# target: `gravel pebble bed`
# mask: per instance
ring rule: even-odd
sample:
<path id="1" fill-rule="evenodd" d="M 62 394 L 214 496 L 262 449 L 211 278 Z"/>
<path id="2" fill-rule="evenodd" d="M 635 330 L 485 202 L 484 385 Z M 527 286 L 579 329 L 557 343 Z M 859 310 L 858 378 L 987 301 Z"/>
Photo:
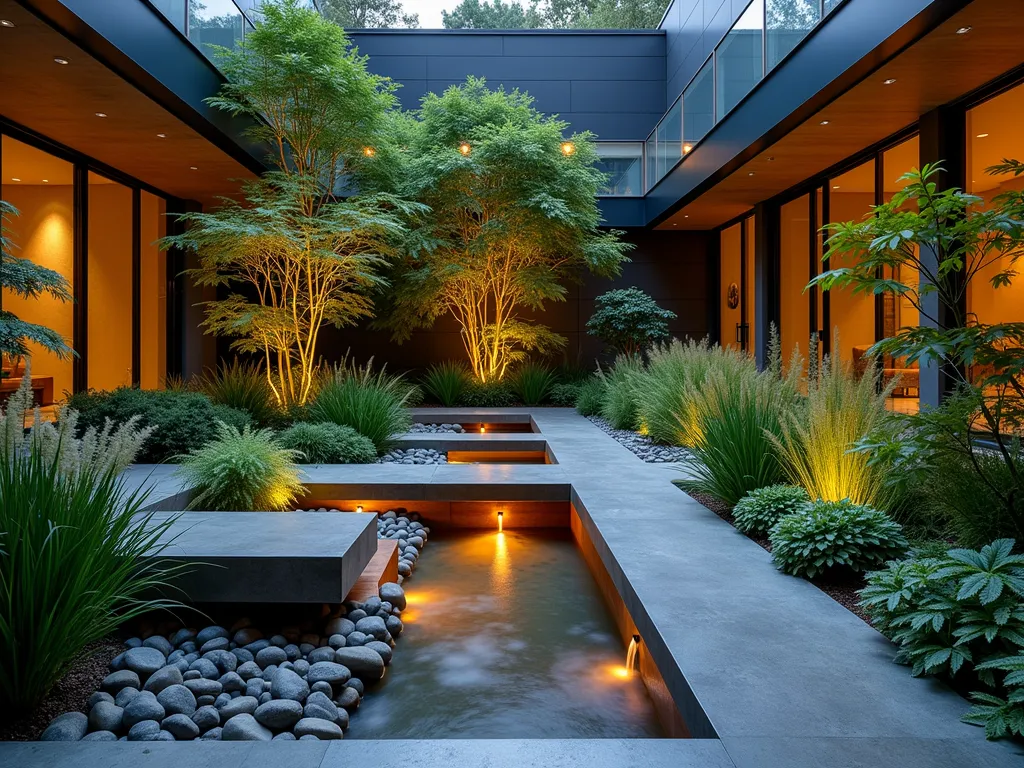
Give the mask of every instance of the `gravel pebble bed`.
<path id="1" fill-rule="evenodd" d="M 378 537 L 398 540 L 400 553 L 398 583 L 384 583 L 377 594 L 364 601 L 326 607 L 325 617 L 309 626 L 264 626 L 242 617 L 229 626 L 212 625 L 200 629 L 175 627 L 147 636 L 130 638 L 99 661 L 99 674 L 93 674 L 84 687 L 65 677 L 57 688 L 71 684 L 82 702 L 61 699 L 59 707 L 47 711 L 46 717 L 63 710 L 38 737 L 44 741 L 215 741 L 326 740 L 341 739 L 368 688 L 382 679 L 394 653 L 395 640 L 404 631 L 401 616 L 407 604 L 401 581 L 410 576 L 430 533 L 417 513 L 391 509 L 377 517 Z"/>
<path id="2" fill-rule="evenodd" d="M 596 416 L 589 416 L 589 420 L 614 439 L 626 447 L 644 461 L 651 463 L 672 463 L 682 461 L 688 454 L 687 449 L 677 446 L 664 446 L 653 443 L 649 437 L 637 433 L 631 430 L 613 429 L 606 420 Z"/>
<path id="3" fill-rule="evenodd" d="M 465 433 L 465 430 L 461 424 L 453 423 L 414 423 L 408 431 L 411 433 Z"/>
<path id="4" fill-rule="evenodd" d="M 390 463 L 410 465 L 430 465 L 447 464 L 447 452 L 441 452 L 433 449 L 421 448 L 410 448 L 406 449 L 395 449 L 381 456 L 377 463 Z"/>

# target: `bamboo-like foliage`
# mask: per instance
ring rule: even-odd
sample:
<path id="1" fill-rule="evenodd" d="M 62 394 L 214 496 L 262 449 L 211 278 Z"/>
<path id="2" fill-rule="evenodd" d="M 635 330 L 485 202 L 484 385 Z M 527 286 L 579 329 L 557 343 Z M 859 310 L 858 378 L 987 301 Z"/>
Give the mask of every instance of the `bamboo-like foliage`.
<path id="1" fill-rule="evenodd" d="M 405 121 L 404 130 L 409 151 L 400 189 L 432 209 L 425 231 L 432 247 L 410 252 L 400 263 L 392 296 L 393 308 L 381 321 L 399 342 L 409 338 L 413 329 L 428 326 L 448 314 L 458 323 L 469 364 L 479 382 L 499 380 L 531 351 L 546 354 L 564 345 L 564 339 L 526 316 L 526 312 L 541 310 L 549 301 L 565 301 L 565 282 L 577 279 L 584 269 L 603 276 L 617 275 L 629 246 L 619 240 L 617 232 L 599 230 L 600 214 L 594 198 L 605 177 L 595 166 L 597 157 L 591 135 L 583 132 L 565 140 L 566 122 L 538 113 L 527 93 L 488 89 L 484 80 L 470 77 L 464 85 L 450 87 L 443 95 L 427 94 L 414 118 Z"/>
<path id="2" fill-rule="evenodd" d="M 167 534 L 174 518 L 157 519 L 141 511 L 146 499 L 146 492 L 128 491 L 111 467 L 99 471 L 92 466 L 74 474 L 64 474 L 58 461 L 47 459 L 41 453 L 11 454 L 5 447 L 0 462 L 0 636 L 0 711 L 22 713 L 39 703 L 87 645 L 108 635 L 124 622 L 151 610 L 180 607 L 176 600 L 152 597 L 155 591 L 165 591 L 183 567 L 162 563 L 159 557 L 174 540 Z"/>
<path id="3" fill-rule="evenodd" d="M 835 356 L 826 356 L 816 376 L 807 378 L 807 399 L 790 407 L 782 424 L 781 434 L 771 436 L 790 481 L 804 488 L 812 498 L 833 501 L 849 500 L 856 504 L 886 507 L 884 474 L 890 468 L 872 460 L 868 452 L 852 450 L 857 443 L 877 429 L 889 415 L 885 402 L 897 381 L 881 387 L 879 369 L 873 365 L 864 376 L 856 377 L 848 363 Z M 839 349 L 838 338 L 833 344 L 833 349 Z"/>
<path id="4" fill-rule="evenodd" d="M 295 0 L 280 0 L 261 5 L 262 20 L 235 50 L 220 49 L 219 62 L 229 81 L 209 103 L 232 114 L 253 117 L 250 137 L 271 147 L 270 160 L 277 170 L 243 186 L 242 201 L 223 199 L 220 209 L 180 217 L 187 226 L 184 234 L 164 239 L 164 244 L 192 250 L 199 254 L 199 266 L 188 273 L 198 285 L 228 288 L 227 295 L 207 303 L 204 326 L 209 333 L 233 338 L 234 349 L 262 355 L 268 382 L 281 405 L 305 404 L 311 395 L 319 354 L 320 331 L 325 325 L 347 326 L 373 314 L 370 293 L 384 285 L 379 273 L 406 233 L 403 223 L 424 209 L 387 193 L 370 194 L 389 176 L 393 153 L 385 137 L 388 111 L 395 105 L 391 83 L 366 71 L 366 60 L 351 48 L 344 32 Z M 363 193 L 342 199 L 339 195 L 356 187 Z"/>

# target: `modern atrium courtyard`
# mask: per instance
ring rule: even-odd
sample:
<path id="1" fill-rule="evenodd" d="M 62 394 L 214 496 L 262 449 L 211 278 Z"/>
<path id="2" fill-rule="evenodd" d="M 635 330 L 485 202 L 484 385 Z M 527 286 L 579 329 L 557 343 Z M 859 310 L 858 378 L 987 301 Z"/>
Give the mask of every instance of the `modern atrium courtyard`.
<path id="1" fill-rule="evenodd" d="M 1024 7 L 1007 0 L 0 0 L 0 765 L 27 768 L 231 766 L 545 768 L 1000 768 L 1024 764 L 1024 289 L 1015 263 L 1024 255 Z"/>

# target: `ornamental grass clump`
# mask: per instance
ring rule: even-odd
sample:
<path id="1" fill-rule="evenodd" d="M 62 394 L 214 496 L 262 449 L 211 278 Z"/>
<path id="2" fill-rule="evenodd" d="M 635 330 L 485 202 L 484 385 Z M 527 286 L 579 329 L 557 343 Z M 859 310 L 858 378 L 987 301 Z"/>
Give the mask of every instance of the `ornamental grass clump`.
<path id="1" fill-rule="evenodd" d="M 873 367 L 864 376 L 856 377 L 848 363 L 835 356 L 826 356 L 819 373 L 808 377 L 806 399 L 792 404 L 786 415 L 781 434 L 772 438 L 790 482 L 805 488 L 811 497 L 832 501 L 848 499 L 857 504 L 886 505 L 884 473 L 889 469 L 883 463 L 872 461 L 869 452 L 851 450 L 860 441 L 876 430 L 889 415 L 885 405 L 895 383 L 880 387 L 878 369 Z M 832 348 L 839 348 L 838 336 Z"/>
<path id="2" fill-rule="evenodd" d="M 557 379 L 551 368 L 540 363 L 528 362 L 519 367 L 512 376 L 511 385 L 512 390 L 523 405 L 530 406 L 539 405 L 547 399 Z"/>
<path id="3" fill-rule="evenodd" d="M 576 410 L 581 416 L 596 416 L 600 414 L 607 388 L 604 378 L 599 376 L 592 376 L 591 378 L 580 384 L 575 403 Z"/>
<path id="4" fill-rule="evenodd" d="M 636 357 L 619 356 L 610 370 L 598 372 L 605 382 L 605 390 L 601 401 L 600 415 L 615 429 L 639 430 L 643 427 L 639 417 L 639 403 L 645 369 L 642 361 Z"/>
<path id="5" fill-rule="evenodd" d="M 281 446 L 270 429 L 254 430 L 248 425 L 241 430 L 220 421 L 217 425 L 218 438 L 187 455 L 179 457 L 181 464 L 180 476 L 194 491 L 188 508 L 194 510 L 223 511 L 278 511 L 290 509 L 298 496 L 304 492 L 295 462 L 300 452 Z"/>
<path id="6" fill-rule="evenodd" d="M 167 534 L 175 518 L 158 519 L 142 510 L 147 498 L 145 492 L 127 490 L 113 465 L 100 470 L 95 463 L 70 474 L 63 471 L 59 462 L 34 450 L 14 454 L 4 447 L 0 462 L 0 621 L 0 712 L 22 715 L 38 705 L 88 645 L 115 632 L 123 623 L 151 611 L 183 607 L 178 601 L 151 596 L 168 588 L 182 568 L 161 563 L 158 556 L 174 543 Z"/>
<path id="7" fill-rule="evenodd" d="M 838 501 L 818 500 L 791 514 L 782 517 L 770 531 L 773 558 L 781 571 L 810 579 L 823 575 L 841 575 L 845 572 L 858 572 L 880 567 L 888 561 L 904 556 L 909 546 L 900 526 L 881 511 L 845 499 Z"/>
<path id="8" fill-rule="evenodd" d="M 208 371 L 196 379 L 195 386 L 197 390 L 208 397 L 213 403 L 233 408 L 249 414 L 255 424 L 261 426 L 269 426 L 281 419 L 283 413 L 266 374 L 256 365 L 242 363 L 236 358 L 231 364 L 222 364 L 215 369 Z"/>
<path id="9" fill-rule="evenodd" d="M 736 528 L 748 534 L 761 535 L 765 534 L 784 516 L 798 511 L 811 501 L 805 490 L 797 486 L 783 485 L 773 485 L 749 491 L 736 505 L 733 510 L 734 523 Z"/>
<path id="10" fill-rule="evenodd" d="M 551 404 L 558 407 L 566 407 L 571 408 L 575 407 L 583 386 L 583 382 L 572 381 L 556 383 L 552 386 L 549 397 Z"/>
<path id="11" fill-rule="evenodd" d="M 371 440 L 378 454 L 386 452 L 393 444 L 395 435 L 407 431 L 412 424 L 405 405 L 416 392 L 401 376 L 388 374 L 385 366 L 374 373 L 371 360 L 364 366 L 342 363 L 328 374 L 308 411 L 310 420 L 314 422 L 328 422 L 350 427 Z"/>
<path id="12" fill-rule="evenodd" d="M 453 407 L 459 405 L 460 401 L 472 382 L 471 373 L 465 363 L 454 361 L 446 361 L 431 366 L 426 372 L 420 382 L 421 387 L 428 397 L 445 407 Z"/>
<path id="13" fill-rule="evenodd" d="M 1014 553 L 1014 539 L 999 539 L 977 550 L 951 549 L 939 557 L 912 558 L 888 563 L 885 568 L 867 575 L 867 585 L 860 593 L 860 603 L 874 626 L 898 646 L 896 661 L 910 666 L 913 675 L 934 675 L 949 680 L 961 690 L 970 691 L 974 707 L 963 716 L 965 722 L 985 727 L 988 738 L 1024 734 L 1024 555 Z"/>
<path id="14" fill-rule="evenodd" d="M 297 423 L 278 434 L 278 442 L 284 447 L 298 452 L 303 463 L 316 464 L 360 464 L 373 463 L 377 459 L 376 449 L 370 440 L 350 427 L 326 422 L 322 423 Z"/>

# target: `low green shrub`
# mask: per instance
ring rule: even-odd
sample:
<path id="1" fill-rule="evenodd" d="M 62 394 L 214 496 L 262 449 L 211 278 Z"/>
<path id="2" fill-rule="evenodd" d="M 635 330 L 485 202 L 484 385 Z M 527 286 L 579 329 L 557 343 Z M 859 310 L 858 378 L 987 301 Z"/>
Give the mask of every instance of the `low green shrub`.
<path id="1" fill-rule="evenodd" d="M 303 463 L 316 464 L 361 464 L 372 463 L 378 458 L 373 442 L 350 427 L 327 422 L 321 423 L 297 423 L 278 434 L 278 442 L 285 448 L 300 452 Z"/>
<path id="2" fill-rule="evenodd" d="M 154 519 L 153 514 L 141 512 L 147 498 L 144 492 L 128 491 L 112 466 L 101 472 L 90 465 L 70 475 L 62 471 L 58 461 L 44 459 L 38 452 L 10 454 L 5 451 L 0 456 L 0 608 L 0 712 L 31 712 L 80 656 L 86 646 L 115 632 L 122 623 L 154 610 L 183 608 L 176 600 L 151 598 L 155 591 L 165 588 L 182 569 L 159 563 L 157 557 L 174 543 L 167 534 L 175 518 Z"/>
<path id="3" fill-rule="evenodd" d="M 615 429 L 637 430 L 642 426 L 639 419 L 639 403 L 645 370 L 642 361 L 635 357 L 619 356 L 611 369 L 600 373 L 605 382 L 605 390 L 602 400 L 600 415 Z"/>
<path id="4" fill-rule="evenodd" d="M 240 429 L 252 423 L 248 413 L 223 405 L 214 404 L 202 393 L 176 390 L 143 390 L 124 387 L 111 391 L 87 391 L 77 393 L 69 398 L 66 407 L 78 412 L 78 430 L 83 435 L 90 427 L 101 431 L 108 419 L 115 425 L 125 424 L 135 416 L 138 428 L 152 428 L 153 432 L 144 443 L 137 458 L 140 463 L 157 463 L 173 459 L 203 445 L 217 435 L 216 422 L 223 422 Z"/>
<path id="5" fill-rule="evenodd" d="M 517 398 L 508 382 L 502 381 L 491 381 L 483 383 L 474 380 L 463 394 L 460 405 L 467 407 L 487 408 L 496 407 L 510 407 L 518 404 Z"/>
<path id="6" fill-rule="evenodd" d="M 847 571 L 859 572 L 878 567 L 905 554 L 909 546 L 900 526 L 889 518 L 885 513 L 847 500 L 833 501 L 819 500 L 802 507 L 799 511 L 783 516 L 770 531 L 773 558 L 780 570 L 793 575 L 812 579 L 820 575 L 842 574 Z"/>
<path id="7" fill-rule="evenodd" d="M 446 407 L 453 407 L 458 405 L 465 392 L 472 382 L 472 377 L 468 368 L 464 363 L 455 361 L 449 361 L 433 365 L 426 372 L 420 382 L 422 389 L 432 401 Z"/>
<path id="8" fill-rule="evenodd" d="M 977 550 L 951 549 L 939 557 L 909 559 L 888 563 L 886 568 L 867 575 L 867 585 L 860 593 L 860 603 L 874 626 L 898 646 L 896 661 L 910 665 L 913 675 L 935 675 L 949 680 L 961 690 L 973 690 L 974 707 L 964 716 L 964 721 L 985 727 L 988 738 L 997 738 L 1006 734 L 1024 735 L 1024 571 L 1024 555 L 1013 553 L 1014 539 L 1000 539 Z"/>
<path id="9" fill-rule="evenodd" d="M 595 416 L 600 415 L 602 408 L 606 391 L 606 382 L 602 377 L 593 376 L 580 385 L 575 404 L 578 413 L 584 416 Z"/>
<path id="10" fill-rule="evenodd" d="M 553 385 L 550 392 L 549 399 L 552 405 L 559 407 L 575 407 L 581 391 L 584 385 L 578 382 L 561 382 Z"/>
<path id="11" fill-rule="evenodd" d="M 284 415 L 276 396 L 266 376 L 257 365 L 243 363 L 236 358 L 229 364 L 223 363 L 214 370 L 209 370 L 194 380 L 195 389 L 208 397 L 212 403 L 231 407 L 249 414 L 254 424 L 262 426 L 270 426 L 279 423 Z"/>
<path id="12" fill-rule="evenodd" d="M 277 511 L 289 509 L 304 489 L 299 480 L 299 470 L 295 463 L 299 452 L 282 447 L 270 429 L 254 430 L 248 425 L 241 430 L 218 421 L 218 438 L 179 458 L 181 462 L 180 477 L 194 490 L 188 509 L 215 511 Z"/>
<path id="13" fill-rule="evenodd" d="M 631 287 L 626 289 L 615 289 L 598 296 L 595 302 L 595 311 L 586 324 L 588 333 L 601 339 L 616 353 L 631 356 L 642 356 L 652 345 L 669 338 L 668 321 L 676 318 L 675 313 L 660 307 L 653 298 L 637 287 Z"/>
<path id="14" fill-rule="evenodd" d="M 797 486 L 773 485 L 749 491 L 736 505 L 733 510 L 734 522 L 736 528 L 746 533 L 755 534 L 765 534 L 784 516 L 798 511 L 811 500 L 804 489 Z"/>
<path id="15" fill-rule="evenodd" d="M 372 369 L 372 360 L 363 367 L 347 366 L 336 368 L 320 387 L 315 399 L 308 408 L 309 420 L 316 422 L 328 422 L 350 427 L 371 440 L 379 454 L 386 452 L 391 446 L 396 435 L 409 429 L 412 423 L 405 406 L 415 392 L 401 376 L 388 374 L 385 366 L 375 373 Z"/>
<path id="16" fill-rule="evenodd" d="M 510 387 L 521 403 L 527 406 L 539 405 L 546 401 L 552 388 L 557 380 L 551 368 L 540 363 L 528 362 L 518 368 L 511 378 Z"/>

